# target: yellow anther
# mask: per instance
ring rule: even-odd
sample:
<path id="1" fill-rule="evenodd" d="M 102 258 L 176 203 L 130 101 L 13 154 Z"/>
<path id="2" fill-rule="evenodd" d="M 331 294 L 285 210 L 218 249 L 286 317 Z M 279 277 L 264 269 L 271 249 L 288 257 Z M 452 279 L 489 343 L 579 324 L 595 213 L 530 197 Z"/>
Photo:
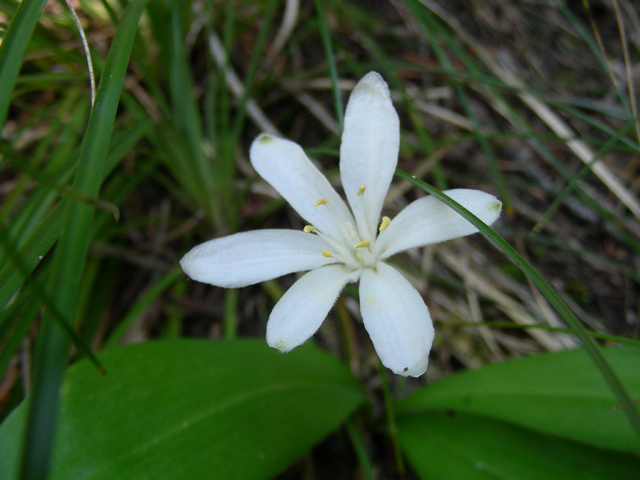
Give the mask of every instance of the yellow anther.
<path id="1" fill-rule="evenodd" d="M 354 247 L 355 248 L 366 248 L 370 246 L 371 244 L 372 243 L 368 240 L 365 240 L 365 241 L 357 243 Z"/>
<path id="2" fill-rule="evenodd" d="M 362 196 L 364 194 L 365 190 L 365 185 L 360 185 L 357 194 L 358 196 Z"/>
<path id="3" fill-rule="evenodd" d="M 327 257 L 325 258 L 330 258 L 334 256 L 335 255 L 331 252 L 325 249 L 323 249 L 322 252 L 322 256 Z"/>
<path id="4" fill-rule="evenodd" d="M 382 231 L 386 229 L 389 225 L 391 221 L 389 217 L 385 216 L 382 219 L 382 221 L 379 227 L 379 231 Z"/>
<path id="5" fill-rule="evenodd" d="M 314 202 L 316 207 L 321 205 L 325 205 L 329 203 L 329 201 L 325 199 L 320 199 Z"/>
<path id="6" fill-rule="evenodd" d="M 310 225 L 308 225 L 303 228 L 304 233 L 312 233 L 316 231 L 318 229 L 315 227 Z"/>

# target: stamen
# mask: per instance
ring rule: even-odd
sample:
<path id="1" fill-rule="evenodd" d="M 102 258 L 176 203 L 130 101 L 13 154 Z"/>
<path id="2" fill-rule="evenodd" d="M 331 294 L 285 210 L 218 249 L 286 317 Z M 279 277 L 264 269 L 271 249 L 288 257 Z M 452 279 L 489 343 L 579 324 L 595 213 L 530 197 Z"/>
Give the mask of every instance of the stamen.
<path id="1" fill-rule="evenodd" d="M 314 233 L 325 241 L 328 245 L 333 247 L 335 254 L 326 250 L 323 251 L 323 256 L 329 258 L 333 257 L 336 261 L 337 260 L 354 269 L 359 268 L 358 264 L 354 261 L 352 254 L 343 244 L 339 243 L 328 237 L 318 230 Z M 324 255 L 326 251 L 328 255 Z"/>
<path id="2" fill-rule="evenodd" d="M 365 190 L 365 185 L 360 185 L 357 194 L 358 196 L 362 196 L 364 194 Z"/>
<path id="3" fill-rule="evenodd" d="M 323 249 L 321 253 L 323 254 L 321 255 L 327 258 L 330 258 L 334 256 L 335 255 L 331 252 L 325 249 Z"/>
<path id="4" fill-rule="evenodd" d="M 314 202 L 316 207 L 321 205 L 325 205 L 329 203 L 329 201 L 325 199 L 320 199 Z"/>
<path id="5" fill-rule="evenodd" d="M 360 242 L 355 245 L 354 248 L 366 248 L 370 246 L 371 244 L 372 243 L 368 240 L 366 240 L 361 242 Z"/>
<path id="6" fill-rule="evenodd" d="M 304 233 L 313 233 L 318 229 L 315 227 L 310 225 L 308 225 L 303 228 Z"/>
<path id="7" fill-rule="evenodd" d="M 389 225 L 391 221 L 389 217 L 385 216 L 382 219 L 382 221 L 379 227 L 379 231 L 381 232 L 385 230 Z"/>

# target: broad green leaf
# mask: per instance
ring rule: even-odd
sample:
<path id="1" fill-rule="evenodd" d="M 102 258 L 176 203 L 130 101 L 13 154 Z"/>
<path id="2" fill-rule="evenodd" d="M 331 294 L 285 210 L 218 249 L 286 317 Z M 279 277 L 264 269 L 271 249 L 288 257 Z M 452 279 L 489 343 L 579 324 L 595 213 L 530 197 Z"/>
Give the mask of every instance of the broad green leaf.
<path id="1" fill-rule="evenodd" d="M 448 416 L 437 413 L 425 413 L 412 417 L 405 417 L 398 422 L 400 444 L 414 470 L 421 479 L 436 480 L 462 479 L 467 480 L 617 480 L 636 479 L 640 470 L 640 461 L 636 456 L 597 448 L 548 435 L 540 434 L 524 428 L 471 415 L 456 414 Z"/>
<path id="2" fill-rule="evenodd" d="M 201 340 L 173 340 L 144 343 L 105 350 L 99 357 L 108 373 L 101 377 L 92 364 L 82 360 L 68 370 L 63 384 L 59 421 L 50 480 L 115 479 L 192 479 L 205 478 L 250 480 L 271 478 L 338 426 L 366 398 L 360 386 L 347 369 L 331 356 L 310 347 L 302 347 L 285 356 L 267 347 L 263 340 L 251 340 L 218 342 Z M 22 404 L 0 428 L 0 479 L 14 479 L 26 410 Z"/>
<path id="3" fill-rule="evenodd" d="M 617 401 L 598 370 L 583 349 L 569 351 L 548 353 L 487 366 L 473 371 L 466 371 L 417 391 L 398 404 L 398 415 L 410 418 L 412 414 L 434 411 L 462 412 L 492 418 L 596 446 L 618 450 L 640 451 L 640 444 Z M 634 398 L 640 396 L 640 348 L 612 348 L 601 350 L 605 357 L 618 374 L 623 384 Z"/>

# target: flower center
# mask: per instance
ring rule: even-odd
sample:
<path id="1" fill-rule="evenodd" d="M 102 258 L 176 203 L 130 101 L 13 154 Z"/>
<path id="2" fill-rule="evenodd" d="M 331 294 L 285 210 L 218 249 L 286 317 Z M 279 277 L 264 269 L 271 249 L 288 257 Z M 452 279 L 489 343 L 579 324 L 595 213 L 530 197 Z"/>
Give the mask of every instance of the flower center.
<path id="1" fill-rule="evenodd" d="M 367 230 L 365 229 L 359 229 L 349 221 L 342 225 L 337 215 L 333 214 L 332 207 L 327 199 L 321 198 L 314 202 L 315 207 L 320 208 L 327 208 L 329 212 L 343 232 L 343 241 L 339 242 L 325 235 L 315 227 L 311 225 L 305 226 L 303 230 L 306 233 L 312 233 L 321 237 L 328 245 L 330 249 L 324 249 L 319 253 L 326 258 L 333 258 L 351 268 L 355 271 L 363 268 L 374 267 L 377 261 L 377 256 L 372 253 L 376 238 L 371 239 L 363 239 L 358 232 Z M 381 232 L 387 228 L 390 223 L 390 218 L 385 216 L 382 219 L 378 230 Z M 365 185 L 360 185 L 357 192 L 358 197 L 363 197 L 366 189 Z"/>

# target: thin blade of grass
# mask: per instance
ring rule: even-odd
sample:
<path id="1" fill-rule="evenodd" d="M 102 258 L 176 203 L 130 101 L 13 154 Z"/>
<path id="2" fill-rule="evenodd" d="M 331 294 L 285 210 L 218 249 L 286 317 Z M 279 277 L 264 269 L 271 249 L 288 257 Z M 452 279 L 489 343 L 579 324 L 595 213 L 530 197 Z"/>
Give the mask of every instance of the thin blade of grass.
<path id="1" fill-rule="evenodd" d="M 40 226 L 23 246 L 0 271 L 0 308 L 4 308 L 15 293 L 48 252 L 58 238 L 62 229 L 63 209 L 61 205 L 58 205 L 45 217 Z M 25 268 L 20 268 L 21 263 Z M 5 244 L 5 249 L 9 246 Z"/>
<path id="2" fill-rule="evenodd" d="M 619 32 L 625 68 L 629 101 L 631 110 L 631 116 L 637 119 L 636 97 L 634 83 L 634 79 L 632 73 L 632 66 L 629 54 L 629 49 L 623 20 L 618 3 L 618 0 L 612 0 L 612 3 L 615 14 Z M 640 123 L 635 122 L 637 140 L 640 142 Z"/>
<path id="3" fill-rule="evenodd" d="M 267 36 L 271 29 L 280 0 L 271 0 L 266 4 L 262 19 L 262 23 L 252 50 L 248 68 L 244 80 L 244 89 L 240 100 L 240 104 L 232 126 L 230 136 L 226 135 L 220 137 L 221 153 L 219 157 L 221 180 L 221 190 L 224 196 L 223 198 L 228 212 L 227 225 L 233 232 L 236 228 L 239 204 L 234 198 L 235 194 L 233 187 L 236 167 L 235 150 L 240 143 L 246 120 L 251 99 L 252 92 L 259 66 L 263 60 L 267 46 Z M 231 28 L 235 22 L 232 13 L 228 11 L 225 27 Z M 231 33 L 225 32 L 225 47 L 230 48 L 226 43 Z M 226 108 L 228 109 L 228 103 L 229 95 L 225 93 Z M 227 84 L 228 81 L 226 69 L 223 73 Z M 226 317 L 231 318 L 231 314 Z"/>
<path id="4" fill-rule="evenodd" d="M 31 295 L 27 295 L 20 299 L 20 303 L 12 304 L 0 312 L 0 376 L 4 376 L 9 365 L 14 355 L 19 348 L 36 319 L 40 308 L 40 302 Z"/>
<path id="5" fill-rule="evenodd" d="M 439 37 L 444 39 L 449 46 L 455 43 L 446 30 L 442 28 L 430 16 L 426 15 L 421 18 L 427 24 L 423 31 L 428 40 L 430 45 L 451 81 L 454 87 L 467 116 L 473 123 L 473 132 L 476 140 L 484 153 L 490 168 L 493 179 L 498 188 L 499 194 L 505 209 L 508 214 L 513 214 L 513 208 L 510 201 L 505 181 L 498 167 L 496 158 L 490 145 L 485 135 L 483 135 L 479 118 L 471 106 L 468 94 L 460 82 L 457 81 L 454 69 L 451 61 L 446 54 L 443 48 L 440 47 L 440 43 L 434 34 L 438 33 Z M 472 62 L 467 65 L 473 67 L 476 71 L 478 69 Z"/>
<path id="6" fill-rule="evenodd" d="M 591 26 L 594 38 L 592 38 L 582 23 L 571 9 L 564 2 L 558 1 L 555 4 L 559 10 L 570 22 L 583 39 L 608 76 L 614 87 L 621 103 L 629 116 L 631 115 L 628 102 L 616 78 L 600 35 L 595 24 L 591 8 L 587 0 L 581 0 Z"/>
<path id="7" fill-rule="evenodd" d="M 597 346 L 573 312 L 561 298 L 524 258 L 492 229 L 465 208 L 434 187 L 400 170 L 396 170 L 396 175 L 439 199 L 462 216 L 471 223 L 500 251 L 521 270 L 541 292 L 562 318 L 571 330 L 578 338 L 596 366 L 602 374 L 609 387 L 619 400 L 631 426 L 640 438 L 640 416 L 626 390 L 609 364 L 605 359 Z"/>
<path id="8" fill-rule="evenodd" d="M 0 154 L 15 167 L 29 177 L 36 181 L 41 185 L 57 193 L 59 196 L 68 198 L 80 202 L 85 202 L 97 208 L 111 212 L 117 221 L 119 217 L 119 211 L 118 207 L 103 200 L 90 197 L 81 193 L 66 185 L 61 185 L 53 178 L 43 173 L 11 149 L 7 142 L 0 140 Z"/>
<path id="9" fill-rule="evenodd" d="M 12 93 L 20 70 L 27 46 L 47 0 L 23 1 L 21 2 L 0 45 L 0 126 L 4 126 L 9 109 Z"/>
<path id="10" fill-rule="evenodd" d="M 615 136 L 611 137 L 603 147 L 596 153 L 591 161 L 583 166 L 580 171 L 576 174 L 554 200 L 547 210 L 544 213 L 541 218 L 531 230 L 531 234 L 538 234 L 551 218 L 556 211 L 562 204 L 566 198 L 574 189 L 577 183 L 583 179 L 591 170 L 593 164 L 597 161 L 607 152 L 614 147 L 618 141 L 630 128 L 634 127 L 636 122 L 630 119 Z"/>
<path id="11" fill-rule="evenodd" d="M 45 307 L 50 310 L 53 319 L 58 325 L 69 337 L 80 351 L 87 355 L 100 371 L 104 370 L 90 349 L 76 333 L 73 328 L 69 317 L 65 317 L 59 310 L 44 286 L 39 279 L 32 277 L 31 282 L 26 285 L 27 289 L 36 297 L 40 298 Z M 24 258 L 17 256 L 17 249 L 11 240 L 7 235 L 5 229 L 0 228 L 0 243 L 10 258 L 15 259 L 14 266 L 19 270 L 19 277 L 25 278 L 29 276 L 32 270 L 24 264 Z M 41 258 L 36 258 L 33 263 L 38 264 Z"/>
<path id="12" fill-rule="evenodd" d="M 127 7 L 119 23 L 110 49 L 80 153 L 73 188 L 83 194 L 96 198 L 103 180 L 105 160 L 127 67 L 140 16 L 148 0 L 136 0 Z M 52 319 L 52 311 L 47 310 L 39 335 L 34 364 L 34 384 L 30 404 L 21 461 L 21 478 L 26 480 L 47 478 L 55 430 L 60 388 L 70 342 L 68 336 Z M 81 279 L 91 238 L 88 234 L 95 207 L 82 203 L 76 203 L 66 200 L 67 206 L 62 234 L 53 260 L 51 282 L 52 297 L 59 312 L 66 318 L 73 318 Z"/>
<path id="13" fill-rule="evenodd" d="M 338 83 L 337 69 L 330 36 L 325 17 L 323 2 L 320 0 L 315 0 L 315 3 L 322 40 L 323 46 L 329 69 L 335 112 L 340 128 L 341 133 L 344 127 L 344 111 Z"/>
<path id="14" fill-rule="evenodd" d="M 264 59 L 264 55 L 267 45 L 267 35 L 271 28 L 280 0 L 270 0 L 266 6 L 264 14 L 262 18 L 262 24 L 257 36 L 249 63 L 248 69 L 244 79 L 244 91 L 240 103 L 238 114 L 234 121 L 234 125 L 232 130 L 233 134 L 232 136 L 233 142 L 231 146 L 237 145 L 240 139 L 247 114 L 246 104 L 250 97 L 258 68 Z"/>
<path id="15" fill-rule="evenodd" d="M 175 283 L 182 275 L 182 271 L 178 266 L 169 272 L 144 294 L 119 323 L 118 326 L 111 335 L 104 345 L 105 348 L 116 346 L 122 339 L 135 321 L 161 293 Z"/>
<path id="16" fill-rule="evenodd" d="M 201 207 L 205 209 L 212 223 L 219 225 L 225 223 L 225 211 L 218 192 L 223 188 L 217 165 L 208 158 L 202 148 L 204 136 L 203 129 L 196 102 L 193 96 L 193 81 L 186 56 L 182 26 L 183 11 L 184 7 L 180 1 L 173 1 L 170 8 L 169 59 L 170 65 L 169 70 L 170 74 L 169 83 L 174 116 L 177 131 L 184 140 L 184 146 L 188 153 L 187 166 L 192 184 L 196 185 L 201 194 L 198 200 L 202 202 Z"/>
<path id="17" fill-rule="evenodd" d="M 528 137 L 535 148 L 567 181 L 571 181 L 572 176 L 557 157 L 550 151 L 528 125 L 526 121 L 494 86 L 500 85 L 516 91 L 523 100 L 526 98 L 537 105 L 541 105 L 546 109 L 546 104 L 536 98 L 534 94 L 520 82 L 505 73 L 503 69 L 497 65 L 487 51 L 479 47 L 472 37 L 466 33 L 459 22 L 430 0 L 406 0 L 406 4 L 410 7 L 418 20 L 432 13 L 437 16 L 451 28 L 455 30 L 458 37 L 470 48 L 474 51 L 477 55 L 498 78 L 491 78 L 484 74 L 477 73 L 477 67 L 474 60 L 455 44 L 448 45 L 457 53 L 459 59 L 474 73 L 472 77 L 477 79 L 487 91 L 492 102 L 496 102 L 506 113 L 506 117 L 510 121 Z M 609 223 L 633 250 L 640 253 L 640 247 L 616 222 L 614 216 L 588 195 L 578 184 L 577 191 L 588 206 L 594 209 L 602 219 Z M 569 131 L 561 134 L 555 133 L 569 144 L 574 136 Z M 585 146 L 583 141 L 572 142 L 572 145 L 579 145 L 582 151 Z M 607 169 L 603 171 L 605 177 L 610 176 Z M 500 108 L 494 108 L 497 112 L 504 115 Z M 601 167 L 596 174 L 603 172 Z"/>
<path id="18" fill-rule="evenodd" d="M 349 436 L 353 448 L 355 452 L 363 472 L 363 477 L 368 480 L 375 480 L 376 477 L 374 473 L 373 465 L 366 448 L 362 433 L 360 432 L 353 419 L 354 418 L 350 418 L 345 422 L 345 427 Z"/>

